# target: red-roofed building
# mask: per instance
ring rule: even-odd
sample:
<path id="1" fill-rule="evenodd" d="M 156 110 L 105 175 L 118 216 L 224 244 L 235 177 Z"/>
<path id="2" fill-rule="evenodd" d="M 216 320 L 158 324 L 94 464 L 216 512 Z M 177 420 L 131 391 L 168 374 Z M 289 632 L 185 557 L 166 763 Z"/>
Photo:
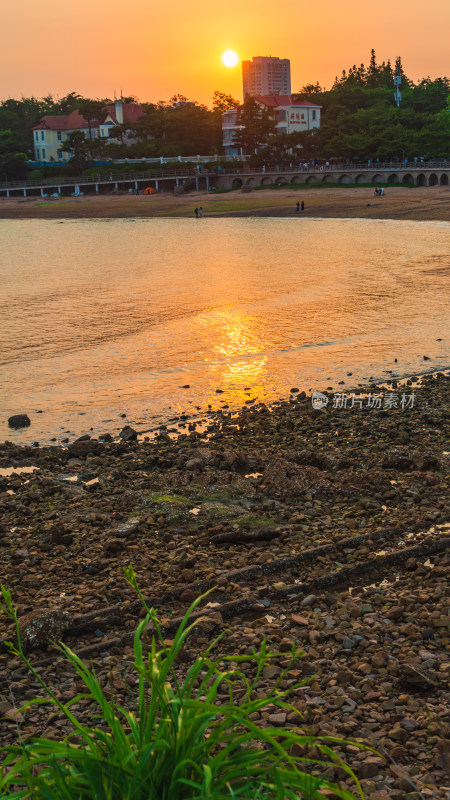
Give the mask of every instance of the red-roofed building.
<path id="1" fill-rule="evenodd" d="M 120 100 L 116 100 L 115 103 L 105 107 L 99 120 L 91 122 L 91 132 L 87 121 L 77 109 L 66 115 L 45 115 L 33 129 L 35 160 L 39 162 L 46 162 L 65 161 L 69 160 L 69 154 L 61 149 L 62 145 L 69 137 L 70 133 L 77 131 L 83 131 L 86 137 L 101 138 L 105 140 L 109 139 L 111 131 L 114 127 L 127 123 L 131 125 L 138 121 L 143 113 L 142 107 L 135 103 L 124 103 Z M 131 144 L 134 140 L 128 135 L 124 142 Z"/>
<path id="2" fill-rule="evenodd" d="M 254 98 L 260 106 L 271 110 L 277 122 L 277 133 L 290 133 L 318 129 L 320 125 L 321 106 L 313 103 L 297 99 L 296 95 L 258 95 Z M 233 143 L 235 134 L 242 126 L 238 125 L 237 120 L 239 108 L 234 108 L 224 113 L 222 125 L 223 135 L 223 146 L 226 155 L 243 155 Z"/>

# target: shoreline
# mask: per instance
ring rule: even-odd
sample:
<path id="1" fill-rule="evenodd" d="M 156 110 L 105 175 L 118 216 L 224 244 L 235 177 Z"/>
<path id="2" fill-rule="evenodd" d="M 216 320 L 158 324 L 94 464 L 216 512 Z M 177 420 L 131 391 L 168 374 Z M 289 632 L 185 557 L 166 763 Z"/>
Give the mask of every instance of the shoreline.
<path id="1" fill-rule="evenodd" d="M 205 427 L 211 420 L 222 414 L 225 410 L 235 418 L 247 410 L 245 405 L 230 407 L 227 401 L 226 407 L 207 408 L 195 406 L 196 410 L 179 412 L 168 411 L 165 416 L 160 414 L 139 423 L 128 419 L 128 412 L 119 416 L 118 420 L 123 419 L 122 427 L 128 426 L 130 421 L 135 426 L 139 442 L 154 440 L 160 431 L 169 427 L 172 434 L 179 434 L 190 425 Z M 343 393 L 348 395 L 361 394 L 365 396 L 376 387 L 383 391 L 394 391 L 401 387 L 409 386 L 413 389 L 420 388 L 422 380 L 439 375 L 450 376 L 450 365 L 436 369 L 432 368 L 421 371 L 409 372 L 390 378 L 374 378 L 369 384 L 339 385 L 331 390 L 324 387 L 315 390 L 325 394 L 332 400 L 333 396 Z M 84 436 L 102 441 L 120 442 L 119 424 L 115 430 L 106 430 L 103 424 L 101 433 L 92 427 L 93 420 L 87 419 L 84 425 L 86 433 L 72 434 L 75 438 L 69 439 L 65 433 L 60 433 L 58 442 L 55 429 L 46 443 L 42 443 L 43 436 L 38 444 L 25 441 L 12 441 L 6 437 L 5 442 L 18 447 L 32 447 L 33 451 L 41 450 L 48 447 L 65 449 Z M 250 397 L 253 393 L 250 388 L 249 395 L 249 405 L 261 403 L 267 406 L 270 412 L 280 404 L 292 402 L 298 389 L 294 393 L 276 398 L 270 401 Z M 30 426 L 21 428 L 10 428 L 7 424 L 7 417 L 20 412 L 11 410 L 5 413 L 5 436 L 26 430 L 32 437 L 39 435 L 32 432 L 33 421 Z M 223 390 L 220 395 L 224 403 L 227 399 L 227 391 Z M 40 415 L 43 411 L 33 412 Z M 306 395 L 310 400 L 310 396 L 306 391 Z M 306 390 L 300 390 L 304 395 Z M 91 433 L 87 434 L 87 428 Z"/>
<path id="2" fill-rule="evenodd" d="M 305 730 L 369 744 L 377 754 L 348 747 L 342 752 L 360 778 L 366 797 L 405 797 L 414 790 L 440 799 L 446 796 L 448 681 L 450 674 L 450 609 L 448 603 L 450 520 L 448 500 L 450 458 L 445 430 L 448 420 L 450 375 L 426 373 L 420 381 L 419 402 L 411 409 L 313 410 L 310 397 L 300 392 L 270 408 L 261 403 L 247 406 L 237 414 L 217 413 L 207 436 L 190 429 L 174 440 L 163 431 L 154 441 L 101 442 L 86 438 L 66 448 L 0 445 L 1 466 L 14 462 L 18 470 L 0 479 L 1 530 L 0 565 L 3 583 L 10 589 L 20 617 L 39 609 L 69 612 L 62 635 L 70 648 L 88 660 L 92 657 L 99 675 L 112 674 L 119 704 L 130 704 L 131 638 L 139 618 L 140 605 L 123 578 L 123 568 L 132 562 L 143 593 L 157 609 L 168 636 L 192 600 L 203 591 L 212 590 L 202 605 L 206 618 L 186 642 L 185 660 L 189 665 L 220 631 L 226 631 L 220 648 L 229 654 L 242 654 L 266 637 L 271 648 L 287 654 L 293 643 L 305 650 L 292 676 L 311 679 L 291 700 L 302 716 Z M 0 663 L 7 680 L 0 686 L 1 746 L 18 741 L 14 711 L 39 688 L 1 646 L 12 634 L 8 621 L 0 616 Z M 52 644 L 33 650 L 32 661 L 66 702 L 78 693 L 77 678 Z M 66 733 L 66 723 L 37 706 L 23 716 L 22 735 L 60 737 Z M 298 717 L 289 711 L 272 722 L 270 709 L 260 711 L 259 724 L 299 725 Z M 81 699 L 73 708 L 79 719 L 86 718 L 90 710 Z M 19 462 L 38 465 L 37 472 L 20 474 Z M 345 775 L 336 767 L 334 778 L 349 787 Z"/>
<path id="3" fill-rule="evenodd" d="M 385 197 L 374 197 L 372 187 L 350 188 L 291 188 L 255 190 L 249 193 L 235 191 L 224 193 L 193 193 L 182 195 L 157 194 L 148 196 L 128 194 L 90 195 L 57 199 L 36 197 L 0 198 L 0 219 L 59 219 L 174 218 L 193 218 L 194 205 L 203 205 L 204 217 L 217 218 L 229 217 L 336 218 L 383 219 L 421 221 L 450 221 L 450 192 L 447 186 L 405 188 L 400 186 L 387 189 Z M 305 212 L 296 212 L 295 206 L 298 198 L 305 199 Z"/>

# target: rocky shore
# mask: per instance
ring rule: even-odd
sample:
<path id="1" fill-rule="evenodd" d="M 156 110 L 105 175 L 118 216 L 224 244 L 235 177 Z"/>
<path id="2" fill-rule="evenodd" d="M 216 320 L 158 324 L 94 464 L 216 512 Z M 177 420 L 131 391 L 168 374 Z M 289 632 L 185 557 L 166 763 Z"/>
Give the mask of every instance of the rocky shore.
<path id="1" fill-rule="evenodd" d="M 210 415 L 205 427 L 187 419 L 182 433 L 173 434 L 164 425 L 153 440 L 138 442 L 131 430 L 118 442 L 84 438 L 65 447 L 22 448 L 7 442 L 0 446 L 0 569 L 2 582 L 10 589 L 19 612 L 24 641 L 43 677 L 66 702 L 83 688 L 77 676 L 48 639 L 61 637 L 75 652 L 93 663 L 105 686 L 111 684 L 122 705 L 130 702 L 135 690 L 131 641 L 142 607 L 123 578 L 123 568 L 132 562 L 143 594 L 158 609 L 168 639 L 193 598 L 210 588 L 199 626 L 190 637 L 183 657 L 189 663 L 221 629 L 226 631 L 220 647 L 229 654 L 248 653 L 264 639 L 286 659 L 294 643 L 305 651 L 286 677 L 286 686 L 304 676 L 312 678 L 291 700 L 303 716 L 303 729 L 316 734 L 334 735 L 369 745 L 376 753 L 347 744 L 341 752 L 358 776 L 370 800 L 448 798 L 450 788 L 450 606 L 448 594 L 450 571 L 450 512 L 449 375 L 440 374 L 417 381 L 413 408 L 337 408 L 313 409 L 310 398 L 299 392 L 270 408 L 250 400 L 238 415 L 223 409 Z M 67 722 L 37 706 L 21 717 L 16 710 L 27 700 L 43 693 L 2 643 L 14 636 L 7 618 L 0 616 L 0 746 L 18 742 L 18 722 L 23 736 L 42 735 L 61 738 Z M 299 727 L 298 716 L 266 708 L 261 717 L 271 725 Z M 264 681 L 270 682 L 279 669 L 272 664 L 264 669 Z M 81 701 L 71 708 L 82 719 L 89 709 Z M 337 769 L 335 776 L 350 786 L 349 778 Z M 366 392 L 386 391 L 371 385 Z"/>

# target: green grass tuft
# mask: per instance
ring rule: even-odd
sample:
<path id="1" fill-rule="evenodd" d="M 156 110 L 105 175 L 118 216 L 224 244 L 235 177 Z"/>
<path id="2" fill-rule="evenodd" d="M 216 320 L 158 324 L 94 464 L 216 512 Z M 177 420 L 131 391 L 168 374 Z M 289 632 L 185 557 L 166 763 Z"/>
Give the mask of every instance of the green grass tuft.
<path id="1" fill-rule="evenodd" d="M 270 653 L 264 641 L 260 650 L 249 656 L 211 656 L 221 637 L 215 640 L 184 674 L 178 664 L 179 653 L 196 623 L 189 624 L 189 617 L 203 598 L 198 598 L 189 608 L 170 645 L 166 645 L 155 610 L 148 609 L 131 567 L 125 571 L 126 579 L 138 593 L 146 612 L 134 635 L 134 665 L 138 678 L 134 709 L 123 708 L 114 697 L 106 697 L 94 671 L 63 643 L 59 647 L 86 686 L 86 693 L 63 704 L 49 688 L 23 652 L 16 613 L 8 591 L 1 586 L 3 598 L 0 608 L 14 621 L 18 646 L 9 643 L 10 652 L 20 657 L 48 696 L 48 700 L 30 700 L 21 709 L 22 714 L 35 703 L 46 702 L 73 725 L 73 732 L 60 741 L 38 737 L 4 749 L 5 759 L 0 770 L 0 796 L 5 800 L 181 800 L 270 800 L 325 799 L 331 793 L 342 800 L 353 800 L 354 796 L 349 790 L 334 783 L 328 776 L 337 766 L 354 779 L 359 796 L 363 797 L 357 778 L 331 747 L 344 741 L 329 737 L 316 737 L 305 734 L 302 716 L 285 698 L 306 681 L 282 690 L 288 670 L 301 653 L 294 648 L 273 687 L 259 692 L 258 685 L 263 667 L 279 654 Z M 298 728 L 261 727 L 254 717 L 269 705 L 298 715 Z M 79 721 L 70 708 L 84 697 L 90 701 L 91 724 Z M 143 640 L 147 631 L 152 633 L 151 643 L 145 650 Z"/>

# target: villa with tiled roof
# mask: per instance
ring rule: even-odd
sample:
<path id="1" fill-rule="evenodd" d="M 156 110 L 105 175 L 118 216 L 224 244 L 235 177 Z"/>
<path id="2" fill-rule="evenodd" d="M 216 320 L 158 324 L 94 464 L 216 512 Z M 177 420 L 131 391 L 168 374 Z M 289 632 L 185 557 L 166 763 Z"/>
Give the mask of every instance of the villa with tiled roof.
<path id="1" fill-rule="evenodd" d="M 257 95 L 253 98 L 263 108 L 271 109 L 276 120 L 278 133 L 290 133 L 318 129 L 320 125 L 321 106 L 313 103 L 297 99 L 297 95 L 281 95 L 271 94 L 269 95 Z M 224 112 L 222 126 L 224 151 L 226 155 L 241 155 L 237 147 L 233 144 L 235 133 L 242 128 L 237 124 L 238 111 L 242 106 Z"/>
<path id="2" fill-rule="evenodd" d="M 35 160 L 39 162 L 63 162 L 69 160 L 69 154 L 62 149 L 62 145 L 74 131 L 82 131 L 86 137 L 100 138 L 104 140 L 110 139 L 111 131 L 116 127 L 125 123 L 133 124 L 139 120 L 143 113 L 142 107 L 135 103 L 124 103 L 120 100 L 116 100 L 114 104 L 110 104 L 103 109 L 99 119 L 91 122 L 90 129 L 88 121 L 76 110 L 66 115 L 45 115 L 33 129 L 33 133 Z"/>

